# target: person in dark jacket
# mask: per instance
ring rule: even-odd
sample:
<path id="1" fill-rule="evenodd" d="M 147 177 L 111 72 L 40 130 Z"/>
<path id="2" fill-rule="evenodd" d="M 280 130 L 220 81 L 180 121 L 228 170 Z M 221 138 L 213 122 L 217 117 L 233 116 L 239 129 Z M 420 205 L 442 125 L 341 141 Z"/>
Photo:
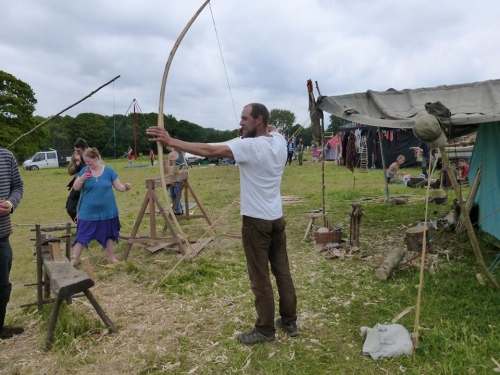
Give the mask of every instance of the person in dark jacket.
<path id="1" fill-rule="evenodd" d="M 73 222 L 76 220 L 77 214 L 77 208 L 80 197 L 80 191 L 73 190 L 73 185 L 78 174 L 86 165 L 82 155 L 88 147 L 87 141 L 79 137 L 74 143 L 74 152 L 71 158 L 70 162 L 68 166 L 68 172 L 73 178 L 67 185 L 70 191 L 66 204 L 66 209 Z"/>

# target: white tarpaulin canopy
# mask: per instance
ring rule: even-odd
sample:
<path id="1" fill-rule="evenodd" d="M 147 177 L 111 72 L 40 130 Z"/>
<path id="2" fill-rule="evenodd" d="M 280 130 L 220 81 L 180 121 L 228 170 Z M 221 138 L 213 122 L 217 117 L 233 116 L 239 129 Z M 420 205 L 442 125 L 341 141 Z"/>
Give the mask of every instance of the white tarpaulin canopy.
<path id="1" fill-rule="evenodd" d="M 440 102 L 450 110 L 451 114 L 449 118 L 439 117 L 440 122 L 449 130 L 452 137 L 463 135 L 478 130 L 468 176 L 472 182 L 481 166 L 481 181 L 474 200 L 479 207 L 479 224 L 482 230 L 500 239 L 500 170 L 498 166 L 500 151 L 498 144 L 500 140 L 500 79 L 475 83 L 427 88 L 399 90 L 390 89 L 384 92 L 368 91 L 364 93 L 325 97 L 320 97 L 316 105 L 322 110 L 340 118 L 362 124 L 386 128 L 412 128 L 416 119 L 427 113 L 426 104 Z"/>
<path id="2" fill-rule="evenodd" d="M 337 117 L 362 124 L 386 128 L 412 128 L 417 118 L 427 113 L 425 108 L 425 104 L 439 101 L 451 111 L 451 118 L 440 118 L 441 123 L 446 126 L 451 125 L 454 137 L 477 130 L 477 124 L 491 122 L 500 121 L 500 80 L 490 80 L 482 82 L 426 88 L 398 90 L 392 89 L 381 92 L 369 90 L 364 93 L 359 93 L 335 96 L 323 96 L 318 99 L 317 104 L 318 108 Z M 453 129 L 456 125 L 461 128 Z"/>

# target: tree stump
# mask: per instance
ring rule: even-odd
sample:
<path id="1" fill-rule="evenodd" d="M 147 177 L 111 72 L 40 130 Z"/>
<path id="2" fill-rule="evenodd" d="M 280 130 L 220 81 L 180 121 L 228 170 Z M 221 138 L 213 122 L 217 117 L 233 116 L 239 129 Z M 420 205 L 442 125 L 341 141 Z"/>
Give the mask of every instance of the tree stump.
<path id="1" fill-rule="evenodd" d="M 375 271 L 375 276 L 380 280 L 387 280 L 394 271 L 403 258 L 406 252 L 403 248 L 393 248 L 389 253 L 384 261 Z"/>
<path id="2" fill-rule="evenodd" d="M 428 229 L 423 226 L 417 226 L 409 228 L 406 232 L 406 238 L 407 250 L 410 252 L 420 252 L 422 248 L 423 244 L 423 234 L 427 229 L 426 237 L 428 246 L 429 246 L 428 237 Z"/>

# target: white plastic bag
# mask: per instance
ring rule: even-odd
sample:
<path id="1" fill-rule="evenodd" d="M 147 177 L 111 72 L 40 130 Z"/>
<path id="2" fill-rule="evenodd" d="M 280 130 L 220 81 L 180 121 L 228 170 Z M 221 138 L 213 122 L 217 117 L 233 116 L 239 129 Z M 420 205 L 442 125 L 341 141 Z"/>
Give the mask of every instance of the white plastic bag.
<path id="1" fill-rule="evenodd" d="M 375 360 L 381 357 L 395 357 L 404 354 L 411 355 L 413 351 L 413 346 L 411 334 L 402 325 L 398 324 L 385 325 L 381 324 L 376 324 L 374 328 L 365 327 L 361 327 L 361 333 L 365 339 L 363 347 L 363 354 L 368 356 L 369 355 Z"/>

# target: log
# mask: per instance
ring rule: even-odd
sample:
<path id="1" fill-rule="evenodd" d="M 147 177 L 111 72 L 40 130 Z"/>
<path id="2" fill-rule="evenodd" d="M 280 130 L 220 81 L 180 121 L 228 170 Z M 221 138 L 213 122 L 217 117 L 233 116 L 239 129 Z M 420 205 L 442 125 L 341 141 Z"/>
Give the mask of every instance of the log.
<path id="1" fill-rule="evenodd" d="M 407 250 L 410 252 L 419 252 L 422 250 L 423 242 L 423 235 L 426 230 L 425 226 L 416 226 L 409 228 L 406 232 L 406 236 Z M 428 237 L 428 230 L 426 236 L 428 246 L 429 246 Z"/>
<path id="2" fill-rule="evenodd" d="M 388 254 L 386 258 L 382 264 L 375 270 L 375 276 L 380 280 L 387 280 L 394 271 L 403 258 L 406 252 L 403 248 L 393 248 Z"/>

